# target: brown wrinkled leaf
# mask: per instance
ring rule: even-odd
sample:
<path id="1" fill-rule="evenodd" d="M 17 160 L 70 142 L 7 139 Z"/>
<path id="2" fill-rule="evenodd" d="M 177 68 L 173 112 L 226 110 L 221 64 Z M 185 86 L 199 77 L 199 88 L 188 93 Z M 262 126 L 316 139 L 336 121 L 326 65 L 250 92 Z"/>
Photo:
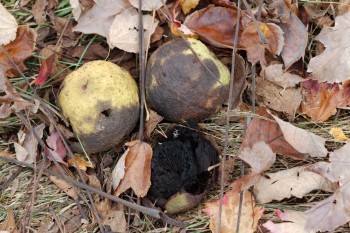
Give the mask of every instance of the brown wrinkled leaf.
<path id="1" fill-rule="evenodd" d="M 184 24 L 191 30 L 197 33 L 200 37 L 200 39 L 214 46 L 221 48 L 233 48 L 233 39 L 236 23 L 237 25 L 237 11 L 235 10 L 223 7 L 216 7 L 211 5 L 201 10 L 197 11 L 186 17 Z"/>
<path id="2" fill-rule="evenodd" d="M 60 214 L 56 216 L 59 218 L 49 218 L 45 221 L 40 223 L 42 224 L 40 226 L 37 230 L 37 232 L 46 233 L 60 233 L 63 225 L 64 227 L 64 232 L 67 233 L 77 233 L 82 224 L 82 220 L 83 220 L 79 210 L 76 206 L 74 209 L 70 208 L 63 213 L 60 213 Z"/>
<path id="3" fill-rule="evenodd" d="M 117 164 L 113 171 L 113 186 L 115 190 L 115 195 L 118 196 L 122 193 L 126 191 L 127 189 L 132 188 L 138 197 L 143 197 L 146 195 L 151 184 L 150 178 L 151 168 L 152 149 L 150 145 L 144 142 L 136 140 L 129 142 L 125 144 L 129 147 Z M 118 172 L 119 171 L 124 169 L 117 169 L 124 166 L 125 175 L 121 176 L 117 176 Z M 118 179 L 121 177 L 123 178 L 119 181 Z"/>
<path id="4" fill-rule="evenodd" d="M 5 233 L 9 232 L 14 233 L 18 233 L 18 230 L 16 228 L 16 223 L 13 212 L 13 209 L 10 207 L 7 212 L 7 214 L 6 219 L 5 219 L 0 227 L 0 232 L 4 232 Z"/>
<path id="5" fill-rule="evenodd" d="M 241 36 L 240 41 L 240 46 L 247 51 L 247 55 L 248 59 L 253 65 L 259 62 L 262 67 L 266 67 L 267 64 L 265 56 L 265 50 L 267 50 L 273 55 L 279 55 L 281 52 L 284 45 L 284 41 L 283 32 L 280 27 L 275 24 L 271 23 L 266 23 L 258 22 L 259 27 L 264 35 L 266 39 L 266 44 L 261 44 L 259 37 L 258 32 L 254 24 L 255 23 L 249 23 L 245 28 Z"/>
<path id="6" fill-rule="evenodd" d="M 32 13 L 37 24 L 42 24 L 46 22 L 46 11 L 45 9 L 48 4 L 48 1 L 46 0 L 35 0 L 35 4 L 34 2 L 32 9 Z"/>
<path id="7" fill-rule="evenodd" d="M 256 81 L 256 95 L 262 99 L 261 103 L 276 111 L 285 113 L 289 119 L 293 119 L 297 110 L 299 109 L 302 99 L 301 88 L 294 89 L 296 88 L 290 88 L 284 89 L 269 81 L 263 79 L 257 76 Z"/>
<path id="8" fill-rule="evenodd" d="M 260 75 L 265 79 L 276 84 L 285 89 L 289 87 L 294 87 L 301 82 L 305 80 L 304 79 L 298 75 L 292 74 L 288 72 L 283 70 L 283 65 L 281 64 L 273 64 L 268 66 L 263 70 L 262 71 Z"/>
<path id="9" fill-rule="evenodd" d="M 238 54 L 237 53 L 235 57 L 234 76 L 232 92 L 232 104 L 231 109 L 234 109 L 242 103 L 242 96 L 243 92 L 246 88 L 247 84 L 246 79 L 246 77 L 245 60 Z"/>
<path id="10" fill-rule="evenodd" d="M 200 0 L 181 0 L 180 3 L 182 10 L 185 13 L 183 14 L 187 14 L 193 9 L 197 6 Z"/>
<path id="11" fill-rule="evenodd" d="M 74 33 L 73 28 L 74 26 L 72 21 L 68 21 L 68 19 L 60 17 L 56 17 L 53 12 L 54 11 L 50 11 L 49 14 L 51 23 L 53 24 L 54 28 L 57 33 L 58 36 L 61 37 L 61 46 L 64 48 L 69 48 L 74 46 L 77 45 L 79 39 L 75 32 Z"/>
<path id="12" fill-rule="evenodd" d="M 94 60 L 104 60 L 107 58 L 108 54 L 108 50 L 98 43 L 97 42 L 93 42 L 89 47 L 87 50 L 86 45 L 76 46 L 75 46 L 69 51 L 69 55 L 73 57 L 79 58 L 84 54 L 83 60 L 91 61 Z"/>
<path id="13" fill-rule="evenodd" d="M 240 193 L 233 190 L 226 192 L 223 198 L 223 207 L 221 215 L 221 224 L 220 233 L 228 233 L 235 232 L 237 223 L 238 212 L 239 206 Z M 240 231 L 246 233 L 254 233 L 257 229 L 259 219 L 262 217 L 263 211 L 263 207 L 259 207 L 255 206 L 255 201 L 252 194 L 248 191 L 244 191 L 243 198 L 243 202 L 241 214 L 240 227 Z M 210 217 L 210 228 L 213 233 L 216 233 L 217 222 L 219 207 L 219 200 L 215 200 L 206 203 L 205 213 Z"/>
<path id="14" fill-rule="evenodd" d="M 15 152 L 16 150 L 16 156 L 17 160 L 31 164 L 35 162 L 36 161 L 37 151 L 38 142 L 34 135 L 34 133 L 27 130 L 24 131 L 20 130 L 17 135 L 18 135 L 18 143 L 14 141 Z M 40 124 L 40 125 L 33 127 L 33 131 L 41 138 L 43 137 L 43 131 L 45 127 L 44 123 Z"/>
<path id="15" fill-rule="evenodd" d="M 296 14 L 291 11 L 286 5 L 286 1 L 282 0 L 277 0 L 279 1 L 274 1 L 271 7 L 276 7 L 280 17 L 283 17 L 284 20 L 279 24 L 280 27 L 284 33 L 284 45 L 281 54 L 286 68 L 290 67 L 294 63 L 300 59 L 304 57 L 307 44 L 308 40 L 308 33 L 305 26 L 301 21 Z"/>
<path id="16" fill-rule="evenodd" d="M 16 33 L 18 25 L 16 20 L 14 16 L 9 13 L 4 6 L 0 3 L 0 45 L 5 45 L 9 43 L 15 39 L 16 37 Z"/>
<path id="17" fill-rule="evenodd" d="M 98 34 L 108 38 L 110 28 L 114 19 L 116 15 L 121 13 L 125 9 L 131 7 L 131 5 L 128 0 L 95 0 L 96 4 L 89 10 L 83 15 L 79 18 L 78 23 L 73 30 L 81 32 L 85 34 Z"/>
<path id="18" fill-rule="evenodd" d="M 306 220 L 305 213 L 300 211 L 285 210 L 284 212 L 280 211 L 281 210 L 276 210 L 276 214 L 284 222 L 280 223 L 274 223 L 270 220 L 262 225 L 272 233 L 316 233 L 316 231 L 307 231 L 305 230 Z"/>
<path id="19" fill-rule="evenodd" d="M 96 196 L 95 201 L 96 208 L 101 219 L 103 225 L 108 225 L 114 233 L 115 232 L 125 232 L 127 227 L 127 224 L 124 213 L 124 209 L 122 205 L 114 203 L 107 199 L 102 199 L 98 196 Z"/>
<path id="20" fill-rule="evenodd" d="M 165 118 L 159 115 L 154 111 L 152 109 L 148 109 L 149 113 L 149 118 L 145 123 L 145 136 L 148 138 L 150 138 L 151 134 L 156 127 L 157 127 L 158 123 L 159 123 Z"/>
<path id="21" fill-rule="evenodd" d="M 333 83 L 320 83 L 315 80 L 310 80 L 302 82 L 302 92 L 304 99 L 301 104 L 301 108 L 302 112 L 311 118 L 311 120 L 319 122 L 324 122 L 328 120 L 332 116 L 336 113 L 337 109 L 345 106 L 350 105 L 350 86 L 348 85 L 344 86 L 339 84 Z"/>
<path id="22" fill-rule="evenodd" d="M 3 47 L 7 52 L 16 65 L 20 68 L 21 71 L 25 71 L 26 68 L 23 62 L 30 57 L 35 49 L 35 44 L 37 35 L 35 31 L 27 26 L 19 26 L 17 32 L 17 36 L 15 40 Z M 10 76 L 12 77 L 18 75 L 18 73 L 16 69 L 8 59 L 4 53 L 0 51 L 0 64 L 3 68 L 6 76 Z"/>
<path id="23" fill-rule="evenodd" d="M 84 171 L 88 170 L 86 169 L 89 168 L 95 168 L 95 166 L 91 161 L 87 161 L 84 157 L 80 156 L 75 156 L 75 159 L 77 164 L 79 168 L 80 169 Z M 73 167 L 77 167 L 75 165 L 74 159 L 72 158 L 71 158 L 68 160 L 68 164 Z"/>
<path id="24" fill-rule="evenodd" d="M 242 143 L 238 153 L 247 147 L 252 148 L 253 144 L 258 141 L 263 141 L 269 145 L 273 152 L 296 159 L 300 159 L 302 160 L 307 158 L 309 154 L 313 156 L 319 155 L 320 156 L 327 156 L 327 151 L 324 146 L 324 142 L 325 140 L 307 131 L 296 127 L 275 117 L 278 121 L 278 124 L 273 118 L 274 116 L 268 113 L 265 108 L 260 108 L 256 113 L 266 119 L 256 117 L 252 119 L 247 129 Z"/>
<path id="25" fill-rule="evenodd" d="M 73 186 L 68 182 L 55 176 L 49 176 L 50 180 L 60 189 L 69 196 L 73 198 L 74 200 L 78 200 L 78 189 L 74 186 Z M 65 175 L 73 179 L 74 181 L 74 177 L 73 175 L 68 169 L 64 169 L 65 173 Z M 50 168 L 53 171 L 58 174 L 61 174 L 57 167 L 55 165 L 51 165 Z"/>
<path id="26" fill-rule="evenodd" d="M 323 28 L 319 35 L 315 39 L 323 43 L 326 48 L 321 54 L 314 57 L 310 60 L 307 72 L 311 72 L 314 79 L 316 79 L 320 82 L 326 81 L 330 83 L 336 82 L 337 83 L 342 82 L 349 78 L 350 68 L 350 63 L 348 62 L 350 50 L 350 42 L 348 39 L 350 36 L 350 12 L 346 13 L 346 14 L 336 17 L 335 22 L 335 26 L 331 28 L 327 27 Z"/>
<path id="27" fill-rule="evenodd" d="M 254 185 L 254 193 L 256 200 L 260 203 L 267 203 L 273 200 L 281 201 L 285 198 L 289 198 L 293 196 L 298 198 L 302 198 L 306 194 L 314 190 L 323 190 L 329 192 L 335 191 L 335 187 L 332 183 L 322 176 L 314 172 L 307 170 L 308 166 L 301 166 L 285 170 L 282 170 L 275 173 L 265 173 L 265 176 L 260 177 L 259 181 Z"/>

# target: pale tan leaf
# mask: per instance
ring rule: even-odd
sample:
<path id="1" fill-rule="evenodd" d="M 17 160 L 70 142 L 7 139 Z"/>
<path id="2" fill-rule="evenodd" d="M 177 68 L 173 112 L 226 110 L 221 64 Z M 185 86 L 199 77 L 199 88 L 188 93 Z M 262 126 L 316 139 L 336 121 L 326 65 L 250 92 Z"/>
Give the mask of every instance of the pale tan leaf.
<path id="1" fill-rule="evenodd" d="M 274 173 L 267 173 L 266 176 L 270 178 L 262 176 L 259 180 L 254 186 L 254 193 L 256 198 L 259 203 L 267 203 L 273 200 L 277 200 L 279 201 L 285 198 L 289 198 L 293 196 L 301 198 L 306 194 L 314 190 L 322 190 L 330 192 L 334 191 L 334 187 L 331 182 L 322 176 L 314 172 L 306 170 L 308 167 L 302 166 L 300 167 L 295 167 L 290 169 L 284 170 Z"/>
<path id="2" fill-rule="evenodd" d="M 78 199 L 78 193 L 76 187 L 70 185 L 69 182 L 66 181 L 56 177 L 57 176 L 50 176 L 50 180 L 59 188 L 65 193 L 69 196 L 76 200 Z"/>
<path id="3" fill-rule="evenodd" d="M 160 123 L 164 118 L 156 113 L 156 112 L 151 109 L 149 109 L 149 118 L 145 123 L 145 136 L 149 138 L 154 129 L 157 127 L 158 123 Z"/>
<path id="4" fill-rule="evenodd" d="M 223 198 L 223 207 L 221 215 L 221 224 L 220 233 L 230 233 L 235 232 L 237 223 L 238 212 L 239 206 L 240 193 L 233 190 L 226 192 Z M 259 207 L 255 206 L 255 201 L 252 194 L 248 191 L 244 191 L 243 198 L 243 202 L 241 214 L 240 227 L 240 232 L 249 233 L 254 233 L 257 229 L 258 221 L 261 217 L 263 213 L 263 207 Z M 219 207 L 219 200 L 214 200 L 216 201 L 207 202 L 205 210 L 206 214 L 210 217 L 210 228 L 212 232 L 216 233 L 216 227 L 218 215 Z"/>
<path id="5" fill-rule="evenodd" d="M 331 28 L 327 27 L 323 28 L 321 32 L 315 39 L 323 43 L 326 48 L 323 53 L 311 59 L 307 71 L 312 73 L 313 78 L 318 80 L 320 82 L 326 81 L 330 83 L 337 82 L 337 83 L 342 82 L 349 78 L 350 68 L 349 56 L 350 52 L 350 42 L 348 39 L 350 36 L 350 12 L 346 13 L 346 14 L 336 17 L 335 22 L 335 26 Z"/>
<path id="6" fill-rule="evenodd" d="M 0 5 L 0 45 L 5 45 L 9 43 L 15 39 L 18 25 L 16 20 L 14 16 L 9 13 L 2 4 L 1 2 Z"/>
<path id="7" fill-rule="evenodd" d="M 73 17 L 77 22 L 80 17 L 82 13 L 82 7 L 79 1 L 80 0 L 70 0 L 70 3 L 72 10 Z"/>
<path id="8" fill-rule="evenodd" d="M 273 115 L 272 116 L 276 121 L 279 125 L 282 131 L 284 137 L 289 144 L 297 150 L 302 153 L 308 154 L 312 157 L 323 157 L 327 156 L 327 150 L 325 147 L 325 139 L 322 138 L 306 130 L 296 127 L 289 123 L 284 121 Z"/>
<path id="9" fill-rule="evenodd" d="M 0 227 L 0 232 L 9 233 L 18 233 L 18 230 L 16 228 L 16 223 L 13 212 L 13 209 L 10 207 L 7 212 L 7 216 Z"/>
<path id="10" fill-rule="evenodd" d="M 151 11 L 160 9 L 163 5 L 162 0 L 142 0 L 142 11 Z M 139 9 L 139 0 L 129 0 L 129 1 L 133 7 Z"/>
<path id="11" fill-rule="evenodd" d="M 139 53 L 139 18 L 137 10 L 133 8 L 126 9 L 115 17 L 113 22 L 110 28 L 109 33 L 107 38 L 109 44 L 111 48 L 116 47 L 125 51 L 135 53 Z M 143 26 L 145 31 L 144 36 L 144 43 L 146 48 L 149 41 L 150 37 L 155 31 L 158 24 L 158 20 L 154 19 L 151 15 L 143 15 Z"/>
<path id="12" fill-rule="evenodd" d="M 285 89 L 289 87 L 294 87 L 301 82 L 305 80 L 298 75 L 292 74 L 283 70 L 283 64 L 272 64 L 267 67 L 261 72 L 261 76 L 267 80 L 272 82 L 280 86 Z"/>

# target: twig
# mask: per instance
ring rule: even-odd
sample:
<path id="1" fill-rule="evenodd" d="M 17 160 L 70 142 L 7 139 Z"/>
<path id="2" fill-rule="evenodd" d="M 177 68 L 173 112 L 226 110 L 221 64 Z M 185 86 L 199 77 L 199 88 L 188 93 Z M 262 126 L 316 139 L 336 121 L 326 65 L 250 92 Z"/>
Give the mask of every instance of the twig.
<path id="1" fill-rule="evenodd" d="M 216 232 L 219 233 L 221 229 L 221 217 L 223 204 L 224 182 L 225 164 L 227 153 L 228 148 L 229 126 L 230 118 L 230 114 L 233 98 L 233 83 L 235 75 L 235 60 L 238 40 L 238 36 L 239 30 L 241 9 L 240 8 L 241 2 L 242 1 L 238 0 L 237 7 L 238 11 L 237 16 L 237 24 L 235 30 L 235 34 L 233 40 L 232 61 L 231 69 L 230 86 L 228 104 L 226 119 L 225 139 L 224 148 L 221 164 L 221 169 L 220 190 L 220 194 L 219 207 L 217 223 Z"/>
<path id="2" fill-rule="evenodd" d="M 252 12 L 251 8 L 247 2 L 246 0 L 242 0 L 244 4 L 247 9 L 248 12 L 251 17 L 256 28 L 259 36 L 260 42 L 261 44 L 265 44 L 267 43 L 266 39 L 259 26 L 256 19 L 255 18 L 254 14 Z"/>
<path id="3" fill-rule="evenodd" d="M 91 192 L 99 195 L 117 203 L 123 204 L 124 206 L 129 207 L 137 211 L 139 211 L 152 217 L 163 220 L 164 221 L 169 224 L 176 226 L 183 227 L 184 223 L 178 221 L 167 216 L 162 212 L 156 209 L 146 207 L 138 205 L 134 203 L 131 203 L 127 201 L 112 195 L 104 192 L 98 189 L 81 182 L 70 179 L 72 178 L 62 176 L 61 174 L 58 174 L 49 169 L 44 168 L 44 172 L 63 180 L 70 182 L 75 186 Z M 15 164 L 33 169 L 38 169 L 32 164 L 30 164 L 23 162 L 17 160 L 9 157 L 1 156 L 0 154 L 0 160 L 10 162 Z"/>
<path id="4" fill-rule="evenodd" d="M 9 186 L 16 177 L 17 179 L 17 177 L 21 172 L 23 169 L 23 167 L 19 167 L 5 182 L 1 182 L 0 185 L 0 191 L 2 191 L 8 188 Z"/>

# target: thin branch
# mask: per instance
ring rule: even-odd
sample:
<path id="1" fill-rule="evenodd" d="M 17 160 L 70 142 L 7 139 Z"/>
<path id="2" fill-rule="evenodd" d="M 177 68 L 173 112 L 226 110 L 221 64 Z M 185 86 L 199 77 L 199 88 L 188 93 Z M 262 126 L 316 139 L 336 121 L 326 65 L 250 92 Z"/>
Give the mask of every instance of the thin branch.
<path id="1" fill-rule="evenodd" d="M 246 0 L 242 0 L 244 4 L 247 9 L 248 12 L 251 17 L 256 28 L 259 36 L 260 42 L 262 44 L 266 44 L 267 42 L 265 37 L 260 28 L 256 19 L 255 18 L 254 14 L 252 12 L 251 8 L 247 2 Z"/>
<path id="2" fill-rule="evenodd" d="M 98 189 L 81 182 L 70 179 L 72 178 L 62 176 L 61 174 L 56 173 L 49 169 L 44 168 L 44 173 L 46 173 L 71 183 L 75 186 L 99 195 L 117 203 L 121 204 L 125 206 L 141 212 L 155 218 L 160 219 L 171 225 L 182 227 L 184 226 L 184 223 L 178 221 L 167 216 L 159 210 L 138 205 L 134 203 L 131 203 L 127 201 L 112 195 L 104 192 Z M 6 161 L 17 165 L 22 166 L 33 169 L 37 169 L 35 165 L 22 162 L 12 158 L 3 156 L 0 155 L 0 160 Z"/>
<path id="3" fill-rule="evenodd" d="M 240 4 L 241 6 L 241 2 L 242 1 L 238 0 L 238 4 L 237 6 L 238 10 L 237 17 L 237 22 L 235 30 L 235 33 L 233 41 L 232 60 L 231 70 L 230 85 L 228 104 L 226 119 L 225 139 L 224 148 L 221 164 L 221 169 L 220 190 L 220 194 L 219 207 L 217 225 L 216 232 L 220 233 L 221 227 L 221 218 L 223 203 L 224 183 L 225 163 L 227 154 L 228 146 L 229 129 L 230 115 L 233 99 L 233 83 L 235 75 L 235 60 L 238 41 L 238 37 L 241 13 Z"/>

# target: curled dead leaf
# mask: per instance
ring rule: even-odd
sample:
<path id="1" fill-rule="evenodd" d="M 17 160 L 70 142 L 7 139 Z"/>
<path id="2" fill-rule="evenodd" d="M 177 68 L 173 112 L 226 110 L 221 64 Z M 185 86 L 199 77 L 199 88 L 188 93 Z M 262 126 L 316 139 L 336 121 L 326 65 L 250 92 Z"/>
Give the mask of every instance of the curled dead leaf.
<path id="1" fill-rule="evenodd" d="M 14 16 L 10 14 L 2 4 L 1 2 L 0 5 L 0 45 L 5 45 L 9 43 L 15 39 L 18 25 L 16 20 Z"/>

